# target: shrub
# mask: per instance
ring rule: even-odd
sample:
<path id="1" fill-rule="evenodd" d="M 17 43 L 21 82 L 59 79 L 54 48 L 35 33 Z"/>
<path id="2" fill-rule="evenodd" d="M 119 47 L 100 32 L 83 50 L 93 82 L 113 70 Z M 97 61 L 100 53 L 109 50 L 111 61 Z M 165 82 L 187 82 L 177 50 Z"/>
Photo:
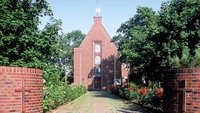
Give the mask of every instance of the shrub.
<path id="1" fill-rule="evenodd" d="M 152 101 L 155 94 L 155 91 L 151 89 L 146 88 L 142 88 L 139 92 L 140 96 L 139 97 L 139 102 L 138 100 L 139 103 L 144 105 L 151 104 Z"/>
<path id="2" fill-rule="evenodd" d="M 127 87 L 125 88 L 124 89 L 124 93 L 120 93 L 122 94 L 122 98 L 123 97 L 130 100 L 137 99 L 138 99 L 139 95 L 137 91 L 138 88 L 136 84 L 134 83 L 129 83 Z"/>
<path id="3" fill-rule="evenodd" d="M 148 88 L 143 88 L 139 90 L 140 95 L 139 102 L 141 104 L 146 106 L 150 106 L 149 105 L 154 108 L 158 109 L 162 109 L 163 97 L 163 88 L 160 87 L 158 82 L 152 82 L 149 86 Z"/>
<path id="4" fill-rule="evenodd" d="M 52 85 L 46 89 L 44 91 L 43 108 L 44 111 L 46 111 L 57 108 L 59 106 L 65 103 L 73 100 L 85 93 L 86 93 L 86 87 L 84 85 L 70 86 L 63 83 L 64 84 L 57 85 L 59 84 L 55 85 Z"/>
<path id="5" fill-rule="evenodd" d="M 129 91 L 125 91 L 127 95 L 126 96 L 129 100 L 138 99 L 139 97 L 139 95 L 137 91 L 135 90 L 129 90 L 130 88 L 127 90 Z"/>
<path id="6" fill-rule="evenodd" d="M 113 85 L 111 89 L 111 93 L 113 94 L 120 95 L 120 86 L 117 85 Z"/>
<path id="7" fill-rule="evenodd" d="M 163 101 L 163 88 L 158 88 L 155 90 L 155 94 L 152 99 L 151 105 L 156 108 L 162 109 Z"/>
<path id="8" fill-rule="evenodd" d="M 153 89 L 143 88 L 144 89 L 140 89 L 140 94 L 138 102 L 139 103 L 145 106 L 150 107 L 154 109 L 157 109 L 162 110 L 163 98 L 163 88 L 157 88 Z"/>
<path id="9" fill-rule="evenodd" d="M 181 56 L 178 56 L 177 54 L 173 56 L 173 57 L 169 59 L 169 64 L 170 62 L 171 67 L 176 68 L 183 67 L 181 68 L 194 67 L 200 67 L 200 60 L 199 62 L 200 58 L 200 48 L 199 44 L 197 45 L 196 45 L 194 50 L 191 50 L 189 47 L 185 46 L 182 48 L 182 52 Z M 193 53 L 190 53 L 191 52 Z"/>
<path id="10" fill-rule="evenodd" d="M 155 94 L 155 96 L 161 99 L 163 98 L 163 88 L 157 88 Z"/>
<path id="11" fill-rule="evenodd" d="M 112 90 L 112 94 L 113 93 L 125 99 L 131 100 L 135 100 L 133 101 L 143 105 L 144 106 L 153 107 L 155 109 L 162 109 L 163 95 L 163 88 L 161 88 L 159 87 L 159 83 L 155 82 L 153 82 L 148 86 L 150 87 L 146 87 L 140 88 L 134 83 L 130 83 L 125 87 L 114 86 Z"/>

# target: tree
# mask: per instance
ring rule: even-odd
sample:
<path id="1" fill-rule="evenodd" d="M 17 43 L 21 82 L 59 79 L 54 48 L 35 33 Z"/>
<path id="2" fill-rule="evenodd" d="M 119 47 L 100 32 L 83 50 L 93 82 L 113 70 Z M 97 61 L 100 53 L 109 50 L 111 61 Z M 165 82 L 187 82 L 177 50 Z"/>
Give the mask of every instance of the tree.
<path id="1" fill-rule="evenodd" d="M 65 74 L 68 76 L 73 76 L 73 60 L 74 48 L 79 46 L 86 35 L 84 34 L 79 30 L 75 30 L 75 31 L 70 32 L 61 36 L 60 40 L 59 38 L 60 46 L 59 45 L 60 50 L 59 59 L 57 59 L 57 60 L 62 67 L 65 71 Z"/>
<path id="2" fill-rule="evenodd" d="M 44 0 L 1 0 L 0 5 L 0 38 L 1 36 L 0 45 L 0 65 L 8 65 L 17 66 L 32 67 L 43 68 L 44 64 L 40 62 L 43 60 L 44 56 L 43 55 L 47 56 L 51 53 L 46 53 L 51 51 L 49 47 L 44 47 L 43 43 L 48 43 L 51 39 L 42 37 L 39 31 L 38 30 L 38 26 L 40 22 L 38 17 L 46 15 L 51 16 L 52 16 L 52 12 L 49 7 L 47 2 Z"/>
<path id="3" fill-rule="evenodd" d="M 163 3 L 161 9 L 159 17 L 160 17 L 160 25 L 163 26 L 163 30 L 160 33 L 160 43 L 163 44 L 159 47 L 162 48 L 162 55 L 165 56 L 162 61 L 164 66 L 169 67 L 189 67 L 200 66 L 200 64 L 194 64 L 194 62 L 199 62 L 194 59 L 199 59 L 197 57 L 199 53 L 198 49 L 199 51 L 200 39 L 200 22 L 199 24 L 200 18 L 199 19 L 200 13 L 200 1 L 198 0 L 174 0 L 172 1 Z"/>
<path id="4" fill-rule="evenodd" d="M 159 18 L 157 13 L 150 8 L 144 7 L 138 7 L 137 12 L 137 13 L 134 17 L 129 19 L 130 20 L 126 22 L 121 25 L 121 26 L 118 30 L 119 35 L 114 37 L 114 40 L 119 42 L 119 48 L 118 48 L 120 55 L 120 60 L 125 63 L 130 65 L 130 68 L 136 68 L 142 70 L 140 71 L 141 73 L 139 74 L 147 76 L 147 79 L 155 79 L 155 76 L 154 76 L 157 71 L 156 66 L 157 62 L 154 60 L 156 60 L 154 44 L 152 40 L 151 39 L 152 36 L 159 32 L 159 28 L 160 28 L 157 23 L 158 23 Z M 152 65 L 155 65 L 153 69 Z"/>
<path id="5" fill-rule="evenodd" d="M 58 84 L 60 81 L 60 74 L 62 70 L 55 61 L 59 54 L 58 47 L 59 43 L 58 40 L 60 36 L 58 32 L 61 32 L 61 21 L 52 19 L 41 32 L 38 28 L 39 23 L 40 25 L 39 17 L 45 16 L 49 16 L 52 18 L 52 12 L 49 7 L 49 5 L 46 0 L 1 0 L 0 5 L 0 52 L 1 50 L 0 57 L 0 65 L 13 66 L 29 67 L 38 68 L 42 69 L 44 74 L 43 75 L 44 79 L 48 82 L 44 83 L 48 86 L 54 84 Z"/>
<path id="6" fill-rule="evenodd" d="M 153 11 L 149 8 L 139 7 L 135 16 L 121 26 L 118 30 L 119 35 L 114 37 L 115 41 L 117 41 L 119 45 L 119 49 L 121 61 L 130 65 L 131 68 L 136 67 L 140 69 L 140 75 L 147 76 L 148 79 L 153 80 L 163 80 L 162 72 L 164 69 L 178 67 L 199 67 L 200 65 L 199 61 L 200 57 L 200 22 L 200 0 L 173 0 L 172 1 L 164 2 L 162 5 L 161 10 L 157 13 Z"/>

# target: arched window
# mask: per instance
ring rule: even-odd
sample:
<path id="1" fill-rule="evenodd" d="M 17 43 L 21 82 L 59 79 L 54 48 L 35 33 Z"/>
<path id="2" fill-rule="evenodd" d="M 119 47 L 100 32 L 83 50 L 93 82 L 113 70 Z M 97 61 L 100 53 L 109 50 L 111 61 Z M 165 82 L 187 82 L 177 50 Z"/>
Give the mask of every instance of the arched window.
<path id="1" fill-rule="evenodd" d="M 96 56 L 95 59 L 95 64 L 100 64 L 101 63 L 101 59 L 100 56 Z"/>
<path id="2" fill-rule="evenodd" d="M 101 49 L 101 46 L 98 44 L 96 44 L 95 47 L 95 51 L 96 53 L 100 53 Z"/>
<path id="3" fill-rule="evenodd" d="M 95 75 L 96 75 L 100 74 L 101 70 L 100 67 L 95 67 Z"/>

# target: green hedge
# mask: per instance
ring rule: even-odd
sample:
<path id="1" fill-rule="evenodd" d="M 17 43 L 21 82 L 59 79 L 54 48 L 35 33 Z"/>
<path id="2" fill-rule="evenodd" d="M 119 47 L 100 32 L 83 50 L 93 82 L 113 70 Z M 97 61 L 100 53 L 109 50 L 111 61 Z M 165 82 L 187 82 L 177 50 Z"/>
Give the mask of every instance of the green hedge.
<path id="1" fill-rule="evenodd" d="M 73 100 L 85 93 L 86 93 L 86 87 L 84 85 L 72 86 L 61 84 L 63 85 L 53 85 L 47 88 L 43 91 L 44 95 L 43 102 L 43 110 L 46 111 L 54 109 L 61 105 L 65 103 Z"/>

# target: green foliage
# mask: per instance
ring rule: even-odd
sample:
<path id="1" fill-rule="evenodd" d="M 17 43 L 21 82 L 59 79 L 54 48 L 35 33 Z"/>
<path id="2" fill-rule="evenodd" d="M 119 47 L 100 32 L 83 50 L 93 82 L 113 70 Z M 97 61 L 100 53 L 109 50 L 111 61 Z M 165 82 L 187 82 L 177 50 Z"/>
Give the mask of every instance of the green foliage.
<path id="1" fill-rule="evenodd" d="M 61 105 L 65 103 L 73 100 L 80 96 L 86 92 L 86 87 L 82 85 L 78 86 L 73 86 L 66 85 L 66 80 L 63 80 L 61 76 L 60 76 L 63 72 L 65 77 L 66 76 L 64 71 L 66 70 L 64 69 L 71 70 L 69 69 L 73 67 L 67 68 L 64 66 L 71 66 L 73 61 L 73 48 L 77 46 L 80 42 L 76 41 L 76 42 L 74 40 L 78 40 L 79 37 L 81 32 L 79 31 L 72 32 L 72 34 L 76 34 L 77 35 L 72 38 L 73 37 L 67 37 L 69 38 L 65 39 L 65 35 L 58 35 L 58 31 L 60 30 L 60 27 L 54 27 L 60 25 L 61 23 L 60 21 L 56 21 L 56 23 L 54 24 L 48 24 L 50 25 L 50 29 L 49 27 L 44 27 L 50 31 L 51 32 L 44 32 L 46 33 L 49 35 L 53 37 L 57 37 L 55 39 L 56 44 L 54 44 L 52 45 L 53 49 L 51 52 L 52 52 L 52 57 L 50 57 L 49 61 L 50 61 L 49 65 L 46 66 L 44 70 L 44 74 L 43 76 L 46 81 L 45 86 L 47 88 L 44 92 L 43 107 L 44 111 L 47 111 L 56 108 Z M 73 41 L 70 43 L 77 43 L 75 44 L 77 45 L 71 44 L 66 44 L 72 40 L 73 38 Z M 61 81 L 65 81 L 65 83 L 63 82 Z M 71 65 L 70 63 L 71 61 Z"/>
<path id="2" fill-rule="evenodd" d="M 130 87 L 134 89 L 137 89 L 138 87 L 135 83 L 131 82 L 127 85 Z"/>
<path id="3" fill-rule="evenodd" d="M 153 100 L 154 95 L 155 97 L 155 91 L 151 89 L 149 90 L 148 90 L 146 94 L 140 94 L 138 102 L 143 105 L 147 105 L 149 103 L 154 104 L 150 102 L 154 101 Z"/>
<path id="4" fill-rule="evenodd" d="M 198 67 L 200 67 L 200 47 L 198 46 L 195 50 L 195 55 L 192 60 L 192 65 Z"/>
<path id="5" fill-rule="evenodd" d="M 137 9 L 137 13 L 135 16 L 125 23 L 121 25 L 122 26 L 118 29 L 118 33 L 120 33 L 118 36 L 114 37 L 114 40 L 118 40 L 119 38 L 119 51 L 121 55 L 121 60 L 126 63 L 130 63 L 131 67 L 133 67 L 135 66 L 143 68 L 144 64 L 148 64 L 150 59 L 149 59 L 153 52 L 154 51 L 152 47 L 153 46 L 148 37 L 149 32 L 148 29 L 149 29 L 148 26 L 154 27 L 155 25 L 153 24 L 157 22 L 154 21 L 157 21 L 157 17 L 156 13 L 149 8 L 144 7 L 140 7 Z M 123 34 L 123 37 L 121 37 L 121 34 Z M 141 57 L 144 56 L 146 57 Z"/>
<path id="6" fill-rule="evenodd" d="M 172 63 L 171 65 L 172 65 L 176 68 L 180 67 L 181 66 L 180 62 L 180 58 L 176 55 L 171 59 L 170 60 L 172 61 L 168 61 Z"/>
<path id="7" fill-rule="evenodd" d="M 161 9 L 161 10 L 159 14 L 160 20 L 160 24 L 163 28 L 163 30 L 158 34 L 163 36 L 162 39 L 164 39 L 160 42 L 164 45 L 161 46 L 161 48 L 166 48 L 161 52 L 166 55 L 163 58 L 163 65 L 170 67 L 195 67 L 199 65 L 194 65 L 193 62 L 196 62 L 194 58 L 195 54 L 195 50 L 197 49 L 197 44 L 198 46 L 200 41 L 199 36 L 199 19 L 200 5 L 200 1 L 196 0 L 191 1 L 185 0 L 180 1 L 178 0 L 172 0 L 174 1 L 163 3 Z M 174 59 L 175 60 L 170 60 L 170 59 Z M 172 43 L 175 42 L 177 43 Z"/>
<path id="8" fill-rule="evenodd" d="M 57 67 L 52 65 L 48 65 L 44 71 L 43 69 L 43 77 L 46 81 L 44 84 L 45 86 L 50 87 L 53 85 L 59 85 L 63 82 L 60 81 L 60 75 L 61 69 L 60 69 Z"/>
<path id="9" fill-rule="evenodd" d="M 137 99 L 139 98 L 139 94 L 135 89 L 131 91 L 129 89 L 131 88 L 125 88 L 120 90 L 122 90 L 121 96 L 126 99 L 132 100 Z"/>
<path id="10" fill-rule="evenodd" d="M 35 1 L 31 0 L 12 0 L 10 1 L 6 0 L 2 0 L 0 4 L 0 10 L 1 14 L 0 19 L 0 38 L 1 36 L 0 45 L 0 52 L 1 50 L 0 57 L 0 65 L 22 66 L 25 67 L 34 67 L 41 68 L 45 65 L 44 62 L 40 62 L 43 60 L 43 55 L 45 54 L 49 55 L 49 50 L 53 49 L 49 47 L 43 47 L 42 43 L 46 44 L 46 45 L 53 40 L 52 40 L 48 38 L 44 39 L 44 38 L 40 33 L 38 30 L 39 21 L 39 17 L 44 15 L 48 15 L 51 16 L 52 14 L 51 10 L 49 8 L 48 3 L 44 0 Z"/>
<path id="11" fill-rule="evenodd" d="M 49 7 L 49 5 L 46 0 L 1 0 L 0 5 L 0 52 L 1 50 L 0 57 L 0 65 L 13 66 L 29 67 L 38 68 L 42 69 L 44 73 L 43 76 L 46 81 L 45 86 L 43 86 L 48 88 L 44 92 L 44 111 L 55 108 L 60 105 L 68 101 L 70 101 L 78 97 L 82 94 L 86 92 L 86 88 L 83 86 L 70 87 L 62 82 L 62 79 L 60 79 L 60 75 L 63 73 L 63 69 L 57 61 L 60 58 L 69 58 L 72 63 L 72 55 L 73 57 L 72 47 L 76 47 L 82 39 L 82 35 L 80 31 L 73 32 L 67 37 L 62 46 L 66 46 L 66 45 L 69 41 L 71 45 L 67 45 L 67 47 L 71 50 L 67 52 L 65 48 L 61 51 L 60 44 L 63 36 L 59 34 L 62 32 L 61 26 L 62 22 L 59 20 L 54 20 L 52 16 L 52 12 Z M 44 16 L 50 16 L 51 20 L 44 28 L 42 31 L 37 28 L 40 23 L 39 17 L 43 17 Z M 67 56 L 62 55 L 64 50 Z M 72 41 L 68 40 L 71 39 Z"/>
<path id="12" fill-rule="evenodd" d="M 191 56 L 189 52 L 189 50 L 186 46 L 186 48 L 183 48 L 181 59 L 176 55 L 172 60 L 174 60 L 170 62 L 172 62 L 172 66 L 175 67 L 199 67 L 200 65 L 200 61 L 199 63 L 200 57 L 200 50 L 198 46 L 194 51 L 194 56 Z"/>
<path id="13" fill-rule="evenodd" d="M 148 86 L 150 87 L 141 87 L 135 84 L 136 83 L 131 83 L 126 87 L 114 87 L 114 90 L 112 90 L 112 94 L 113 93 L 123 98 L 134 102 L 142 105 L 148 107 L 158 110 L 162 110 L 163 98 L 163 88 L 160 87 L 158 82 L 153 82 Z"/>
<path id="14" fill-rule="evenodd" d="M 160 87 L 160 86 L 159 82 L 152 81 L 149 85 L 148 87 L 151 89 L 156 89 Z"/>
<path id="15" fill-rule="evenodd" d="M 160 27 L 158 24 L 159 17 L 157 13 L 152 10 L 151 8 L 143 7 L 138 7 L 137 12 L 137 13 L 134 17 L 129 19 L 128 21 L 121 25 L 121 26 L 118 30 L 119 35 L 115 37 L 114 36 L 114 41 L 118 41 L 119 47 L 118 49 L 120 53 L 120 60 L 125 63 L 129 64 L 131 69 L 132 68 L 136 67 L 141 70 L 141 74 L 144 75 L 149 75 L 147 79 L 155 79 L 155 78 L 152 73 L 157 73 L 158 68 L 157 65 L 159 65 L 158 59 L 159 55 L 156 55 L 153 41 L 151 39 L 152 35 L 154 35 L 158 33 L 160 29 Z M 151 69 L 154 68 L 155 70 Z M 154 65 L 154 67 L 151 66 Z M 159 79 L 161 78 L 156 78 Z"/>
<path id="16" fill-rule="evenodd" d="M 44 111 L 46 111 L 57 108 L 59 106 L 65 103 L 73 100 L 77 98 L 85 93 L 86 93 L 86 87 L 84 85 L 74 86 L 70 86 L 63 83 L 60 84 L 52 85 L 45 90 L 44 91 L 43 108 Z"/>
<path id="17" fill-rule="evenodd" d="M 184 67 L 189 67 L 188 63 L 189 65 L 190 63 L 190 56 L 189 51 L 190 51 L 188 47 L 183 47 L 182 56 L 180 60 L 181 66 Z"/>
<path id="18" fill-rule="evenodd" d="M 139 93 L 137 92 L 138 88 L 138 86 L 134 83 L 130 83 L 129 82 L 128 87 L 123 88 L 119 89 L 121 91 L 120 95 L 124 98 L 131 100 L 138 99 L 139 97 Z"/>
<path id="19" fill-rule="evenodd" d="M 74 48 L 78 47 L 79 46 L 86 35 L 84 34 L 79 30 L 75 30 L 75 31 L 70 32 L 66 34 L 63 34 L 59 39 L 59 48 L 60 50 L 59 55 L 59 59 L 57 59 L 57 61 L 61 67 L 65 70 L 68 76 L 72 76 L 73 74 L 73 60 Z"/>
<path id="20" fill-rule="evenodd" d="M 163 77 L 162 75 L 162 71 L 167 68 L 192 67 L 199 67 L 199 57 L 200 31 L 200 17 L 200 0 L 171 0 L 173 1 L 164 2 L 161 7 L 159 12 L 155 12 L 150 8 L 142 7 L 138 7 L 136 15 L 121 25 L 117 32 L 119 33 L 117 36 L 113 37 L 113 40 L 119 43 L 120 60 L 125 63 L 129 64 L 130 68 L 137 68 L 140 70 L 139 73 L 142 76 L 146 76 L 148 80 L 161 81 Z"/>

